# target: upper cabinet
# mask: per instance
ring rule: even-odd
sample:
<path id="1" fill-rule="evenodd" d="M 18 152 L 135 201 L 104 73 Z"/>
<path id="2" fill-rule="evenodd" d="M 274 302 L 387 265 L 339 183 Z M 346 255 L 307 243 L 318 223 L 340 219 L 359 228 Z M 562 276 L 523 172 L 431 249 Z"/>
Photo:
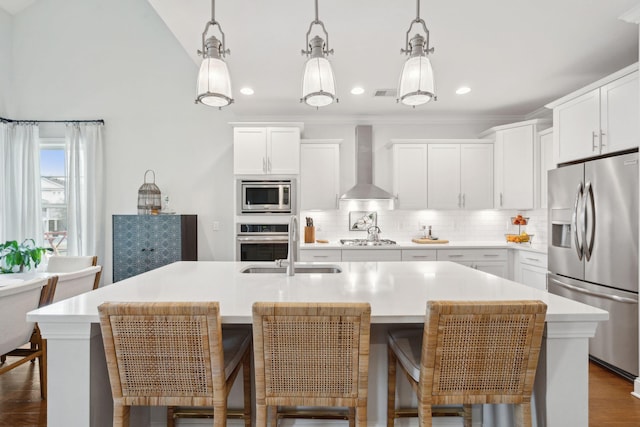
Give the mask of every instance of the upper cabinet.
<path id="1" fill-rule="evenodd" d="M 427 208 L 432 209 L 484 209 L 493 208 L 493 144 L 488 143 L 468 144 L 435 144 L 428 144 L 428 166 L 427 189 L 428 199 Z"/>
<path id="2" fill-rule="evenodd" d="M 338 208 L 340 166 L 339 157 L 340 144 L 341 140 L 303 140 L 301 144 L 300 153 L 300 188 L 301 210 L 332 210 Z"/>
<path id="3" fill-rule="evenodd" d="M 234 175 L 297 175 L 300 170 L 300 127 L 234 127 Z"/>
<path id="4" fill-rule="evenodd" d="M 546 209 L 547 207 L 547 196 L 548 192 L 547 183 L 547 179 L 548 171 L 554 169 L 556 166 L 554 162 L 553 151 L 553 128 L 549 128 L 538 133 L 539 155 L 539 166 L 538 170 L 540 175 L 539 180 L 535 181 L 539 183 L 538 189 L 539 195 L 539 208 Z"/>
<path id="5" fill-rule="evenodd" d="M 484 209 L 493 207 L 493 144 L 485 140 L 426 140 L 392 140 L 393 158 L 393 187 L 397 200 L 397 209 Z"/>
<path id="6" fill-rule="evenodd" d="M 536 119 L 492 128 L 482 133 L 481 137 L 486 137 L 494 140 L 494 207 L 502 209 L 534 209 L 535 179 L 536 175 L 534 167 L 535 141 L 539 130 L 546 125 L 548 121 Z"/>
<path id="7" fill-rule="evenodd" d="M 397 198 L 396 209 L 427 209 L 427 144 L 403 143 L 393 144 L 393 191 Z"/>
<path id="8" fill-rule="evenodd" d="M 634 64 L 595 83 L 547 105 L 546 108 L 553 108 L 554 130 L 554 145 L 557 163 L 564 163 L 638 147 L 640 138 L 640 125 L 638 119 L 640 113 L 638 64 Z"/>

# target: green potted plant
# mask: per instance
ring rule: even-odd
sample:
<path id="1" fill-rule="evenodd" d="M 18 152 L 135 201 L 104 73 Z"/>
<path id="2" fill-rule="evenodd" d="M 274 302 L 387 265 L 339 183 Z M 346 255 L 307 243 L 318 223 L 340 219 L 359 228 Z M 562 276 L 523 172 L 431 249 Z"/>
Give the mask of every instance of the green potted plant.
<path id="1" fill-rule="evenodd" d="M 25 265 L 29 271 L 33 265 L 35 269 L 41 262 L 44 254 L 52 249 L 36 246 L 34 239 L 26 239 L 20 244 L 14 240 L 0 244 L 0 273 L 8 273 L 23 272 Z"/>

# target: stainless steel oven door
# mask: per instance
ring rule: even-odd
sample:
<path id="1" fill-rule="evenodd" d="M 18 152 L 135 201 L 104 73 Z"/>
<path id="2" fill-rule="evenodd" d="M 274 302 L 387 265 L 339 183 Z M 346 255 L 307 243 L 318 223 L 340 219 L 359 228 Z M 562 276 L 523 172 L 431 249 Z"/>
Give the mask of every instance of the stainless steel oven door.
<path id="1" fill-rule="evenodd" d="M 237 236 L 237 242 L 236 261 L 274 261 L 277 259 L 286 259 L 288 251 L 288 239 L 286 235 L 284 236 Z"/>

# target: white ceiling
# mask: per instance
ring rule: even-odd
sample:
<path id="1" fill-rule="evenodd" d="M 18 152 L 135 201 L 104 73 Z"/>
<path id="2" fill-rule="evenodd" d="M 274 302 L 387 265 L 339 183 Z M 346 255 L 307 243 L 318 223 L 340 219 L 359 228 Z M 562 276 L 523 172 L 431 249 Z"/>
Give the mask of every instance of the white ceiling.
<path id="1" fill-rule="evenodd" d="M 235 102 L 230 108 L 238 115 L 315 115 L 322 117 L 347 115 L 366 118 L 372 116 L 419 118 L 528 115 L 553 100 L 637 61 L 638 57 L 638 26 L 619 20 L 619 16 L 639 4 L 637 0 L 421 0 L 421 14 L 431 33 L 431 44 L 436 50 L 432 56 L 438 100 L 413 109 L 396 103 L 395 97 L 374 98 L 373 93 L 379 89 L 395 89 L 405 56 L 400 54 L 410 22 L 415 18 L 416 4 L 414 0 L 319 0 L 319 19 L 324 22 L 335 55 L 330 56 L 336 76 L 340 103 L 316 110 L 299 103 L 302 69 L 306 58 L 299 53 L 305 46 L 305 34 L 314 16 L 314 0 L 217 0 L 216 17 L 226 35 L 227 47 L 232 50 L 227 60 L 231 72 Z M 194 62 L 199 65 L 202 32 L 211 15 L 211 0 L 148 0 Z M 36 0 L 0 0 L 0 7 L 14 15 Z M 472 92 L 463 96 L 455 95 L 455 89 L 462 85 L 471 86 Z M 365 94 L 356 97 L 348 92 L 356 84 L 365 88 Z M 253 87 L 255 94 L 249 97 L 240 94 L 239 89 L 244 85 Z"/>
<path id="2" fill-rule="evenodd" d="M 527 115 L 553 100 L 637 61 L 638 57 L 638 26 L 617 19 L 638 4 L 638 0 L 421 0 L 421 15 L 429 28 L 435 52 L 432 56 L 438 100 L 414 109 L 396 103 L 395 98 L 372 98 L 376 89 L 395 89 L 405 56 L 400 54 L 410 22 L 416 15 L 415 0 L 319 0 L 319 19 L 324 22 L 334 53 L 330 58 L 335 72 L 340 102 L 314 111 L 299 102 L 302 71 L 305 59 L 299 52 L 305 47 L 305 34 L 315 14 L 313 0 L 217 0 L 216 18 L 225 33 L 227 46 L 232 51 L 227 60 L 231 72 L 235 102 L 230 108 L 240 115 L 289 115 L 314 114 L 321 115 L 392 116 Z M 205 25 L 211 16 L 211 0 L 148 0 L 197 65 L 202 60 L 197 55 Z M 464 96 L 455 95 L 455 89 L 462 85 L 471 86 L 472 92 Z M 355 85 L 362 85 L 367 92 L 359 96 L 350 95 L 350 88 Z M 240 94 L 239 89 L 246 85 L 253 87 L 256 93 L 250 97 Z"/>

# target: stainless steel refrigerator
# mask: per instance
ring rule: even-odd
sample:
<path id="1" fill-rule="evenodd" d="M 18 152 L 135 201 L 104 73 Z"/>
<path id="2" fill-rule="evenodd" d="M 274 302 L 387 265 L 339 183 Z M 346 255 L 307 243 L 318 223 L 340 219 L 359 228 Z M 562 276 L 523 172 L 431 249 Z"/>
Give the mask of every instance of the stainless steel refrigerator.
<path id="1" fill-rule="evenodd" d="M 589 350 L 591 358 L 629 378 L 637 377 L 639 369 L 638 340 L 638 153 L 634 152 L 561 167 L 548 172 L 548 207 L 549 223 L 548 265 L 549 271 L 547 282 L 549 292 L 607 310 L 610 317 L 608 321 L 599 324 L 594 338 L 590 339 Z"/>

